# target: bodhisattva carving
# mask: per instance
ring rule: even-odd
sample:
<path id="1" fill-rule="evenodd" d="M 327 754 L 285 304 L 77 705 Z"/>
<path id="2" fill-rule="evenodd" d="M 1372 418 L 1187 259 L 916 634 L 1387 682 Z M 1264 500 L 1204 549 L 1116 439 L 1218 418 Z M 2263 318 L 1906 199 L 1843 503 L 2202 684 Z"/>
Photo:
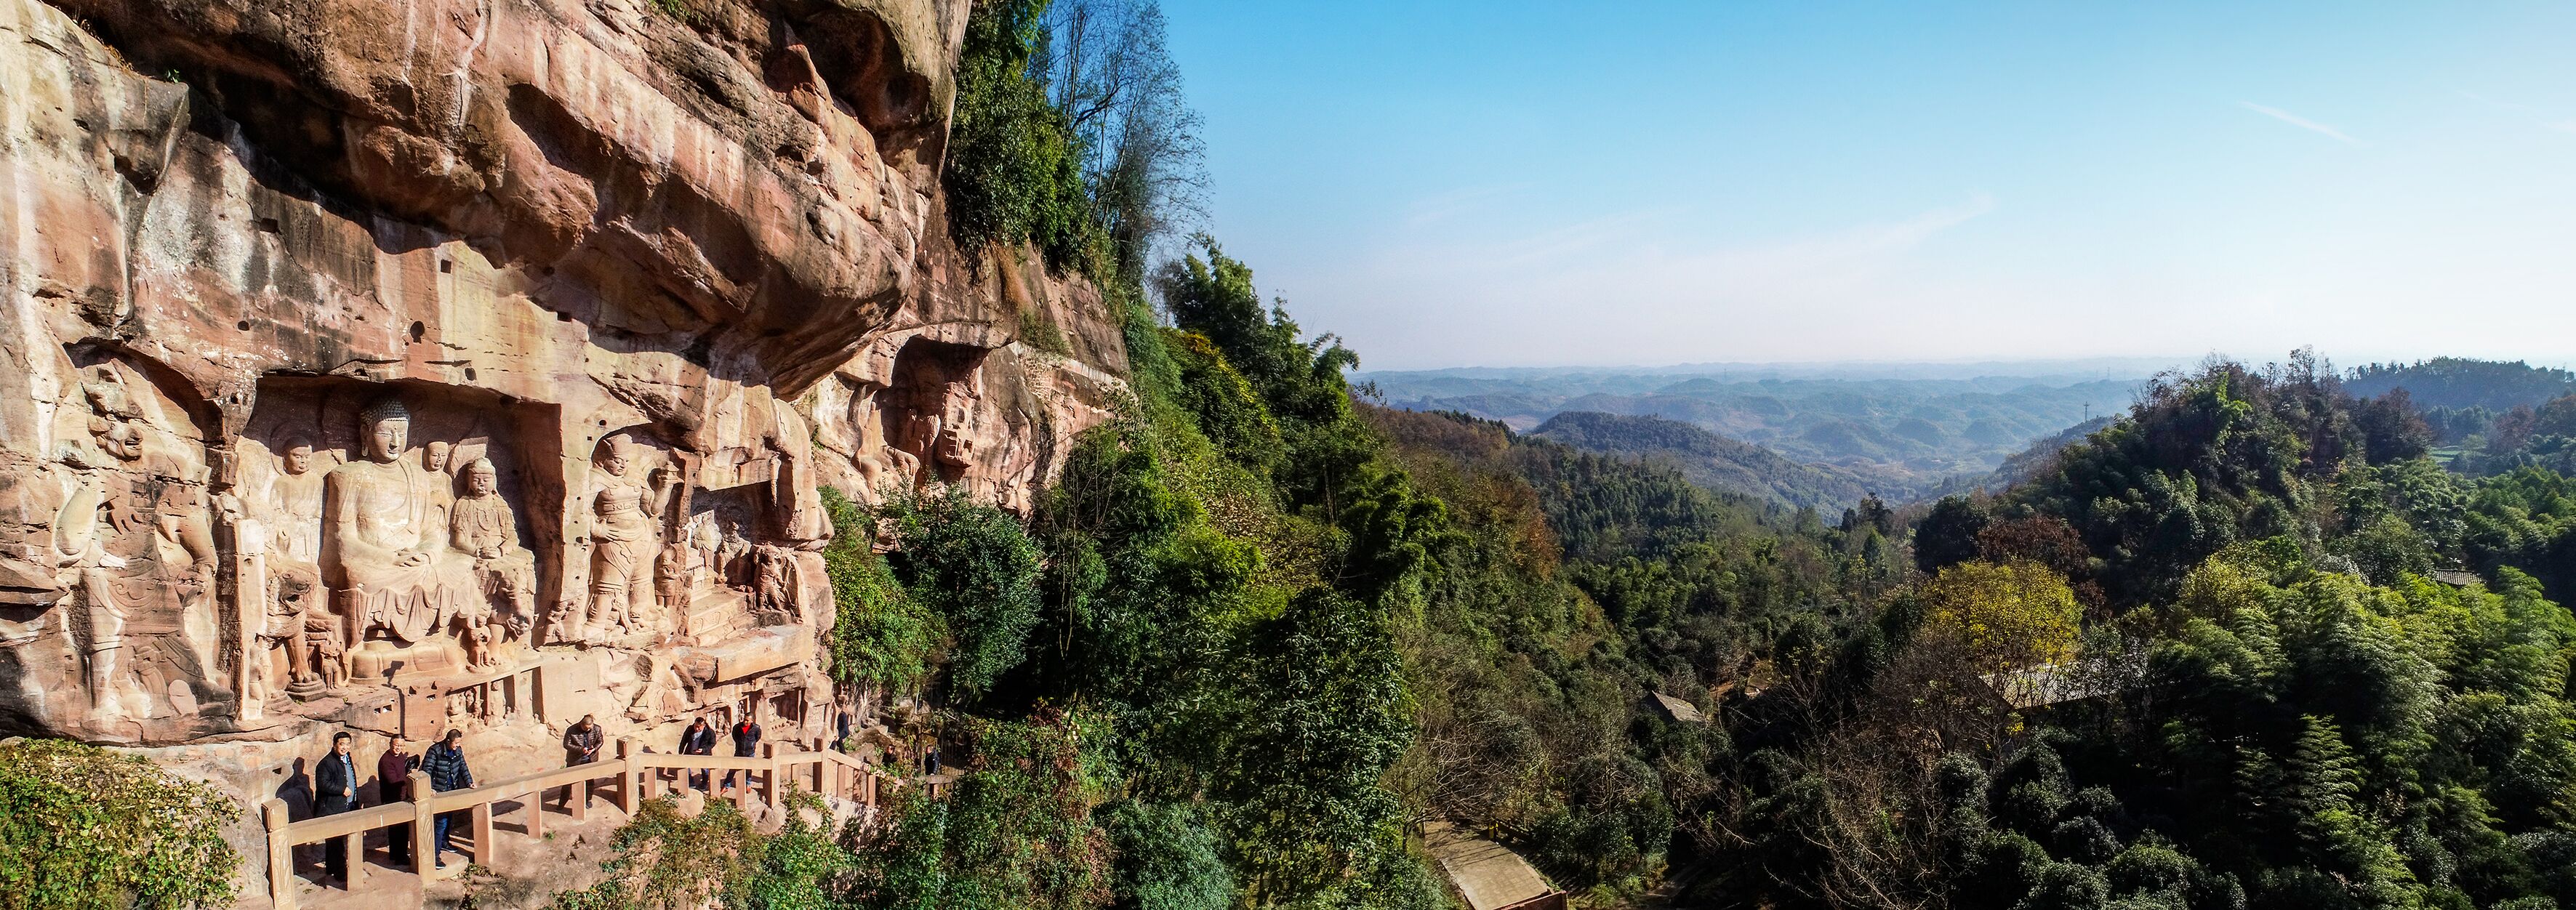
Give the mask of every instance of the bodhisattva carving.
<path id="1" fill-rule="evenodd" d="M 514 639 L 533 613 L 535 591 L 534 554 L 520 545 L 514 509 L 497 491 L 497 469 L 488 459 L 478 459 L 466 468 L 467 495 L 453 504 L 450 541 L 455 549 L 470 556 L 484 596 L 463 615 L 469 667 L 486 670 L 500 662 L 490 646 L 495 638 Z M 511 606 L 511 612 L 495 632 L 491 602 L 496 599 Z"/>
<path id="2" fill-rule="evenodd" d="M 399 399 L 387 398 L 366 409 L 361 416 L 362 458 L 336 467 L 326 477 L 326 577 L 345 618 L 349 647 L 380 631 L 402 644 L 421 643 L 480 595 L 473 574 L 473 558 L 447 548 L 445 517 L 433 490 L 447 475 L 402 461 L 411 418 Z"/>
<path id="3" fill-rule="evenodd" d="M 324 496 L 324 476 L 313 471 L 315 452 L 311 443 L 299 440 L 290 443 L 283 454 L 283 473 L 275 480 L 274 546 L 269 553 L 277 558 L 307 567 L 319 566 Z"/>
<path id="4" fill-rule="evenodd" d="M 451 512 L 456 501 L 454 477 L 448 472 L 452 446 L 444 441 L 432 441 L 423 448 L 423 494 L 431 517 L 430 530 L 443 545 L 451 533 Z"/>
<path id="5" fill-rule="evenodd" d="M 86 486 L 73 494 L 56 517 L 53 556 L 72 571 L 80 604 L 79 626 L 86 630 L 79 642 L 93 722 L 104 725 L 152 716 L 151 694 L 168 691 L 168 683 L 203 676 L 190 648 L 176 641 L 189 611 L 204 606 L 213 589 L 214 549 L 200 490 L 193 486 L 155 477 L 140 491 L 126 475 L 108 475 L 104 489 Z"/>
<path id="6" fill-rule="evenodd" d="M 596 461 L 595 488 L 589 500 L 592 506 L 591 600 L 583 625 L 582 641 L 598 642 L 622 633 L 648 630 L 656 624 L 647 607 L 654 589 L 653 572 L 659 548 L 659 521 L 673 478 L 667 467 L 654 471 L 649 488 L 629 477 L 635 454 L 633 442 L 620 438 L 612 440 Z"/>

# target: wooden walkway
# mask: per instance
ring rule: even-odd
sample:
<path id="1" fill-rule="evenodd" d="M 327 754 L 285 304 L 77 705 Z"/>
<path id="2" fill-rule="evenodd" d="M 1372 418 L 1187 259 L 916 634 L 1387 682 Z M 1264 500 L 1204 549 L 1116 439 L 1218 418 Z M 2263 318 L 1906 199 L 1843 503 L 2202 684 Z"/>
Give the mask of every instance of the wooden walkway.
<path id="1" fill-rule="evenodd" d="M 526 840 L 543 840 L 546 796 L 562 789 L 564 809 L 576 824 L 586 819 L 590 800 L 606 780 L 615 806 L 630 818 L 644 800 L 675 792 L 692 772 L 735 773 L 739 779 L 732 792 L 738 808 L 751 808 L 756 780 L 761 804 L 777 809 L 790 785 L 829 797 L 873 807 L 879 799 L 878 773 L 860 761 L 816 743 L 809 749 L 778 753 L 775 744 L 763 744 L 764 756 L 735 758 L 644 752 L 630 739 L 619 740 L 617 758 L 525 775 L 470 789 L 432 792 L 425 774 L 414 770 L 408 779 L 413 801 L 367 807 L 344 813 L 290 822 L 285 801 L 271 797 L 260 805 L 267 833 L 269 893 L 274 910 L 293 910 L 297 905 L 295 847 L 345 837 L 348 891 L 359 891 L 365 874 L 364 845 L 367 832 L 409 823 L 411 871 L 423 881 L 461 873 L 463 862 L 441 870 L 435 866 L 434 822 L 441 813 L 467 813 L 457 826 L 471 844 L 463 851 L 477 863 L 492 867 L 496 850 L 507 849 L 495 838 L 495 804 L 514 803 L 523 811 Z"/>

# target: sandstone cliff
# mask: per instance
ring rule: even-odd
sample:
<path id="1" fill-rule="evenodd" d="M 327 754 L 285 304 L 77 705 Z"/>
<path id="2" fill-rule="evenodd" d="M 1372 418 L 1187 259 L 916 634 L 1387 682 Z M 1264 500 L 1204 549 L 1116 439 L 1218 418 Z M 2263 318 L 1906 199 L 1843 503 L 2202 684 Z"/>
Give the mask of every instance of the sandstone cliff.
<path id="1" fill-rule="evenodd" d="M 817 647 L 833 614 L 818 552 L 830 534 L 817 491 L 830 484 L 864 500 L 898 487 L 948 482 L 1021 510 L 1075 433 L 1104 419 L 1126 367 L 1116 320 L 1095 291 L 1008 249 L 961 252 L 946 238 L 939 182 L 964 0 L 771 0 L 667 6 L 647 0 L 0 0 L 0 583 L 0 728 L 133 746 L 188 746 L 169 760 L 264 797 L 285 764 L 340 727 L 418 739 L 455 725 L 497 744 L 538 742 L 584 712 L 611 721 L 611 733 L 662 736 L 690 713 L 756 710 L 777 735 L 821 733 L 832 694 Z M 1064 343 L 1020 344 L 1028 325 L 1051 326 Z"/>

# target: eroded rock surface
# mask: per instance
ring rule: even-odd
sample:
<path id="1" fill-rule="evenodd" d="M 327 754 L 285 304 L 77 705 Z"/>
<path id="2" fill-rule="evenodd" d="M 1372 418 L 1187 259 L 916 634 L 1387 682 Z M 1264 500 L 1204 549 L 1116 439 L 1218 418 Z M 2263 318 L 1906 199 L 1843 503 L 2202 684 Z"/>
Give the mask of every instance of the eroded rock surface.
<path id="1" fill-rule="evenodd" d="M 252 798 L 292 791 L 292 756 L 317 756 L 334 728 L 419 740 L 457 726 L 483 741 L 486 780 L 560 760 L 524 746 L 586 713 L 666 750 L 690 715 L 756 712 L 775 739 L 816 739 L 831 722 L 833 692 L 820 656 L 833 613 L 819 552 L 832 533 L 818 491 L 827 484 L 869 502 L 897 489 L 948 483 L 1024 511 L 1078 431 L 1104 420 L 1126 367 L 1117 322 L 1094 291 L 1005 248 L 964 255 L 947 240 L 938 188 L 964 0 L 790 0 L 685 4 L 686 19 L 649 0 L 0 0 L 0 557 L 0 729 L 154 748 Z"/>

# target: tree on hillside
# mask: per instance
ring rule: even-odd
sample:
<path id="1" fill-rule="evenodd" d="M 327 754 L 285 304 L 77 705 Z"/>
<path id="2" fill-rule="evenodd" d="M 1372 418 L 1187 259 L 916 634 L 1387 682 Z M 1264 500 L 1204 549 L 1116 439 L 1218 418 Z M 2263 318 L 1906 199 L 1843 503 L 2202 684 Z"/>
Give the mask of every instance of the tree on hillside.
<path id="1" fill-rule="evenodd" d="M 1923 634 L 1954 638 L 1964 645 L 1968 658 L 1978 672 L 1991 673 L 2055 662 L 2073 655 L 2078 639 L 2079 614 L 2074 595 L 2062 576 L 2040 564 L 2024 561 L 2000 563 L 1973 561 L 1947 567 L 1918 590 L 1924 605 Z"/>
<path id="2" fill-rule="evenodd" d="M 1032 69 L 1045 74 L 1057 109 L 1063 112 L 1072 133 L 1080 139 L 1082 175 L 1090 193 L 1093 213 L 1111 241 L 1121 275 L 1141 276 L 1155 243 L 1200 214 L 1206 181 L 1198 116 L 1185 102 L 1181 72 L 1167 52 L 1165 19 L 1156 0 L 1052 0 L 1043 17 L 1048 39 L 1032 59 Z"/>
<path id="3" fill-rule="evenodd" d="M 2370 464 L 2383 464 L 2422 457 L 2429 449 L 2434 435 L 2432 428 L 2418 411 L 2407 389 L 2399 388 L 2364 403 L 2354 417 Z"/>
<path id="4" fill-rule="evenodd" d="M 1938 500 L 1916 528 L 1913 549 L 1917 569 L 1927 574 L 1936 573 L 1945 567 L 1975 558 L 1979 555 L 1979 536 L 1991 520 L 1987 510 L 1977 501 L 1965 496 L 1951 495 Z"/>

